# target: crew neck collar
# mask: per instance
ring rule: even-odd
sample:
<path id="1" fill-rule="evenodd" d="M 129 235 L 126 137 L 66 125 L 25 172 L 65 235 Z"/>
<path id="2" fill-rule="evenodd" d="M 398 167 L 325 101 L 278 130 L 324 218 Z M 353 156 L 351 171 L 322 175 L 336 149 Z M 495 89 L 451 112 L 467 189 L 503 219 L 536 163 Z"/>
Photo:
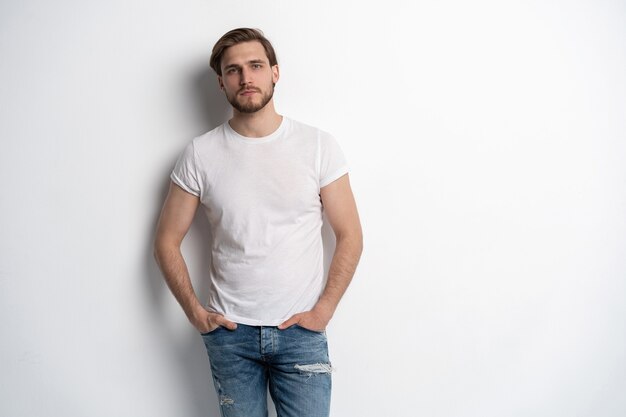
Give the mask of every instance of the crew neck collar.
<path id="1" fill-rule="evenodd" d="M 225 124 L 226 132 L 232 137 L 240 141 L 247 143 L 253 144 L 266 143 L 274 140 L 284 131 L 286 126 L 288 122 L 288 117 L 282 116 L 281 122 L 277 129 L 273 132 L 266 136 L 260 137 L 250 137 L 244 136 L 235 131 L 230 125 L 229 121 L 226 121 Z"/>

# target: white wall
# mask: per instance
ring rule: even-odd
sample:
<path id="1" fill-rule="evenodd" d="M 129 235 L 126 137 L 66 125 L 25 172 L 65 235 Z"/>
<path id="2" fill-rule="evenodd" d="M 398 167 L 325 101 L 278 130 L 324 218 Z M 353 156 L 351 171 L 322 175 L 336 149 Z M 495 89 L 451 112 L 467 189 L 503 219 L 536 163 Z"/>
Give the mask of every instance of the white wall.
<path id="1" fill-rule="evenodd" d="M 365 231 L 365 251 L 356 276 L 329 329 L 331 356 L 336 369 L 332 410 L 335 417 L 625 416 L 626 412 L 626 181 L 626 5 L 615 1 L 423 1 L 347 2 L 241 1 L 233 2 L 144 0 L 76 1 L 0 1 L 0 172 L 2 180 L 0 232 L 0 416 L 218 416 L 205 349 L 165 286 L 151 256 L 153 233 L 172 165 L 187 141 L 224 121 L 229 113 L 207 64 L 212 45 L 224 31 L 240 26 L 261 27 L 277 47 L 282 75 L 275 94 L 278 111 L 334 133 L 351 162 L 351 176 Z M 199 216 L 183 247 L 200 294 L 205 294 L 206 223 Z"/>

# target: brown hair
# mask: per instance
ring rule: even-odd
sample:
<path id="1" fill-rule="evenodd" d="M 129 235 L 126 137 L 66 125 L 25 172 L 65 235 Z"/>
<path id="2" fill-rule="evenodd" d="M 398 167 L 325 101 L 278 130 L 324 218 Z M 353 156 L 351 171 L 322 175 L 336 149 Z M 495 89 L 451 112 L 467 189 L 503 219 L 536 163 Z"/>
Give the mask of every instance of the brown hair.
<path id="1" fill-rule="evenodd" d="M 257 41 L 261 43 L 269 60 L 271 66 L 277 65 L 277 58 L 273 46 L 265 36 L 261 30 L 249 28 L 238 28 L 229 31 L 220 38 L 216 43 L 213 48 L 209 63 L 212 69 L 220 76 L 222 75 L 221 68 L 221 60 L 226 49 L 239 43 L 253 41 Z"/>

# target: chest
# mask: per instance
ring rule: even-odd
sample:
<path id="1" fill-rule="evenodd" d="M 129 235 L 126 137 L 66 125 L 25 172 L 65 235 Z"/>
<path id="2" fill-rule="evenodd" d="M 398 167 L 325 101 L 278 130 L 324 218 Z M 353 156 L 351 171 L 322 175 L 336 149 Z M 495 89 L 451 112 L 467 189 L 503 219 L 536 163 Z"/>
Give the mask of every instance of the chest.
<path id="1" fill-rule="evenodd" d="M 295 218 L 304 213 L 318 211 L 321 205 L 319 197 L 319 178 L 316 153 L 314 148 L 299 148 L 287 146 L 273 147 L 259 145 L 226 150 L 221 157 L 211 163 L 211 167 L 204 174 L 205 189 L 202 198 L 202 202 L 214 216 L 232 218 L 273 218 L 277 217 Z"/>

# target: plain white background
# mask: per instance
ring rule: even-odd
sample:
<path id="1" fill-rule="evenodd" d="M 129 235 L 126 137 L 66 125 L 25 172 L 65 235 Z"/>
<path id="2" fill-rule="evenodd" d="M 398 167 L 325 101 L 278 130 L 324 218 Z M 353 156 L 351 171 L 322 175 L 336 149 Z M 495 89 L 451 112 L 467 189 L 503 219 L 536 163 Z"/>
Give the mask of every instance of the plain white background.
<path id="1" fill-rule="evenodd" d="M 5 416 L 65 416 L 194 417 L 219 415 L 203 344 L 164 285 L 152 257 L 153 233 L 175 159 L 190 140 L 227 119 L 229 112 L 207 63 L 212 45 L 226 30 L 242 26 L 261 27 L 276 46 L 282 73 L 275 97 L 278 112 L 334 133 L 347 155 L 365 234 L 365 249 L 359 269 L 328 331 L 334 372 L 333 417 L 626 416 L 626 119 L 626 6 L 620 1 L 429 1 L 341 2 L 153 0 L 75 1 L 0 1 L 0 171 L 2 182 L 0 229 L 0 415 Z M 206 222 L 199 215 L 183 247 L 199 294 L 206 294 Z"/>

